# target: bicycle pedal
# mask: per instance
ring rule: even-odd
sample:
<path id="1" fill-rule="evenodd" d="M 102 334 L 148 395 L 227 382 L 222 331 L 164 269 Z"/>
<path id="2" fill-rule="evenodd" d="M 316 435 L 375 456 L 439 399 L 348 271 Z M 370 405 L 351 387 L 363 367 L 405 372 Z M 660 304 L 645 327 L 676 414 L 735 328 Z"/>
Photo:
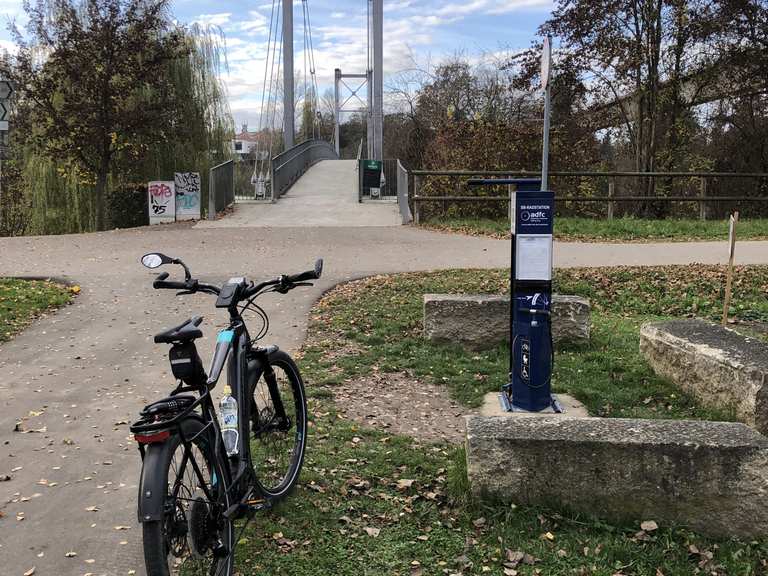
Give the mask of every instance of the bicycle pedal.
<path id="1" fill-rule="evenodd" d="M 251 512 L 256 512 L 272 508 L 271 507 L 271 503 L 267 500 L 263 499 L 254 499 L 246 501 L 246 504 Z"/>

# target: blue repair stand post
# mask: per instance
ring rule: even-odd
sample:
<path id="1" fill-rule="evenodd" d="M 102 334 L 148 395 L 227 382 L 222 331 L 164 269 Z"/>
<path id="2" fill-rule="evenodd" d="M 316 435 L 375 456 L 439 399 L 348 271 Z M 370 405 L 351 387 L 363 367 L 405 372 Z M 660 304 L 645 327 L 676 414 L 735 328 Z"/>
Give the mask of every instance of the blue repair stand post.
<path id="1" fill-rule="evenodd" d="M 552 279 L 552 249 L 554 206 L 554 194 L 550 191 L 541 191 L 541 179 L 471 179 L 468 183 L 474 185 L 508 185 L 515 188 L 510 200 L 514 209 L 511 215 L 510 292 L 510 355 L 508 383 L 501 388 L 500 401 L 504 410 L 510 412 L 539 412 L 548 411 L 559 413 L 565 411 L 551 393 L 551 379 L 553 364 L 553 350 L 551 326 Z"/>

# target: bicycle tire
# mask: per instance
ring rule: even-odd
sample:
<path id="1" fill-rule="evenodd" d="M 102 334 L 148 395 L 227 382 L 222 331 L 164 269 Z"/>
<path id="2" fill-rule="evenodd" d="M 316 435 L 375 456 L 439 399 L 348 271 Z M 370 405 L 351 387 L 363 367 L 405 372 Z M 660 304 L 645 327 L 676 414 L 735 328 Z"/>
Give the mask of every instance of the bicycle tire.
<path id="1" fill-rule="evenodd" d="M 234 527 L 232 521 L 220 518 L 215 534 L 228 552 L 225 557 L 216 559 L 211 550 L 209 559 L 201 559 L 200 553 L 192 551 L 195 528 L 190 523 L 190 518 L 206 514 L 211 504 L 197 495 L 194 499 L 170 501 L 172 497 L 171 490 L 167 489 L 163 497 L 163 519 L 143 522 L 143 546 L 147 576 L 198 575 L 232 576 L 234 569 Z M 196 419 L 187 419 L 180 424 L 186 438 L 193 438 L 192 444 L 198 451 L 204 462 L 198 462 L 197 457 L 193 454 L 202 474 L 208 476 L 211 482 L 208 490 L 217 494 L 219 509 L 226 510 L 231 504 L 225 480 L 224 467 L 226 462 L 216 457 L 210 434 L 203 432 L 204 424 Z M 170 436 L 164 444 L 149 444 L 142 466 L 142 487 L 144 483 L 144 474 L 158 473 L 150 467 L 159 467 L 163 475 L 163 486 L 169 486 L 174 458 L 183 444 L 179 433 Z M 169 522 L 175 522 L 174 529 L 181 523 L 187 527 L 182 542 L 175 542 L 175 551 L 169 541 Z M 195 525 L 210 523 L 210 516 L 203 516 Z M 168 510 L 174 510 L 174 519 L 168 517 Z M 183 524 L 179 518 L 179 513 L 184 513 Z M 182 475 L 190 468 L 186 465 Z M 201 564 L 209 567 L 200 570 Z M 213 536 L 206 533 L 206 540 Z M 206 527 L 197 530 L 210 529 Z"/>
<path id="2" fill-rule="evenodd" d="M 257 487 L 263 494 L 272 500 L 279 500 L 289 495 L 297 483 L 303 463 L 306 446 L 307 414 L 306 398 L 303 381 L 296 363 L 287 353 L 279 350 L 269 355 L 270 363 L 276 375 L 281 399 L 285 407 L 286 414 L 291 416 L 290 428 L 286 430 L 277 430 L 271 425 L 275 422 L 274 404 L 270 412 L 271 397 L 267 401 L 268 389 L 263 373 L 251 390 L 251 413 L 252 421 L 250 449 Z M 275 452 L 269 453 L 269 443 L 284 451 L 287 460 L 278 462 Z M 283 440 L 281 446 L 276 445 L 279 440 Z"/>

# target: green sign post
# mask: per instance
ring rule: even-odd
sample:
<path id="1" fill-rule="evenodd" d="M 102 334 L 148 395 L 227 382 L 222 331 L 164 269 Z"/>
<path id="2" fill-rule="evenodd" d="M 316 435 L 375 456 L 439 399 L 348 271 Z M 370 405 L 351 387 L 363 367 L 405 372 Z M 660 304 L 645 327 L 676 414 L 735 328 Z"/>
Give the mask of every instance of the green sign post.
<path id="1" fill-rule="evenodd" d="M 367 160 L 363 162 L 363 188 L 379 188 L 381 184 L 382 161 L 372 160 Z"/>

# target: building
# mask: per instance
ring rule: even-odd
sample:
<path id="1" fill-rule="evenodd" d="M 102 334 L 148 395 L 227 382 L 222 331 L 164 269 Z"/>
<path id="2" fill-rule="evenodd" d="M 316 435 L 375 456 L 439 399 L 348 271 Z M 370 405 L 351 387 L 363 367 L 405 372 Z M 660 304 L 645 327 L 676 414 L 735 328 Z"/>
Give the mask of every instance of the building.
<path id="1" fill-rule="evenodd" d="M 249 132 L 246 124 L 244 124 L 240 133 L 236 134 L 233 140 L 233 152 L 238 155 L 241 160 L 251 157 L 258 159 L 267 159 L 269 155 L 267 145 L 260 146 L 260 144 L 265 144 L 265 138 L 263 133 Z"/>

